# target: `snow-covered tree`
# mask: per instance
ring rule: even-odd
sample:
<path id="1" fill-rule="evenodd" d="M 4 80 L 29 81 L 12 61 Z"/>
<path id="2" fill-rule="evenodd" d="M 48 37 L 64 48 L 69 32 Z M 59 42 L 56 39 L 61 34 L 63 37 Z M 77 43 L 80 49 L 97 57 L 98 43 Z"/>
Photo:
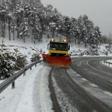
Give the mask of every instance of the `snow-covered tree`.
<path id="1" fill-rule="evenodd" d="M 27 58 L 23 55 L 16 49 L 14 51 L 10 51 L 10 50 L 3 46 L 2 47 L 1 49 L 0 47 L 0 79 L 1 79 L 7 78 L 13 75 L 14 71 L 19 70 L 25 66 L 27 62 L 26 59 Z"/>
<path id="2" fill-rule="evenodd" d="M 1 48 L 3 49 L 0 49 L 0 79 L 6 78 L 12 75 L 12 71 L 14 64 L 13 59 L 15 59 L 10 52 L 5 49 Z"/>
<path id="3" fill-rule="evenodd" d="M 2 5 L 0 7 L 0 22 L 1 36 L 4 37 L 5 37 L 5 30 L 8 29 L 9 35 L 9 39 L 10 41 L 12 37 L 11 33 L 13 33 L 13 40 L 17 33 L 17 38 L 20 38 L 24 40 L 24 43 L 27 37 L 30 36 L 32 41 L 38 40 L 40 41 L 43 35 L 43 34 L 50 35 L 47 37 L 56 37 L 58 34 L 61 35 L 65 36 L 69 38 L 69 40 L 74 40 L 80 44 L 80 43 L 84 43 L 86 47 L 88 45 L 95 39 L 95 42 L 97 39 L 97 45 L 101 40 L 101 35 L 100 28 L 94 25 L 92 21 L 90 20 L 89 19 L 87 15 L 80 16 L 78 19 L 74 18 L 71 18 L 67 16 L 63 16 L 58 10 L 51 5 L 43 6 L 40 0 L 16 0 L 9 0 L 6 2 L 7 1 L 3 1 Z M 8 24 L 8 28 L 7 26 Z"/>

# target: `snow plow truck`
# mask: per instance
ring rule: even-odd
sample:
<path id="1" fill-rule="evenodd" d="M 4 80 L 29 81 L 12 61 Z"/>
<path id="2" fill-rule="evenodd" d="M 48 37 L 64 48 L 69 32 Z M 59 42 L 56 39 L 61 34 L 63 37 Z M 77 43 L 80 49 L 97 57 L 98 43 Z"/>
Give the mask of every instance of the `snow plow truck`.
<path id="1" fill-rule="evenodd" d="M 45 62 L 52 66 L 65 68 L 69 68 L 69 67 L 71 63 L 71 58 L 69 53 L 70 47 L 70 46 L 66 39 L 65 39 L 62 41 L 56 41 L 54 39 L 50 40 L 50 41 L 47 46 L 48 52 L 47 53 L 43 53 L 42 55 L 44 63 Z"/>

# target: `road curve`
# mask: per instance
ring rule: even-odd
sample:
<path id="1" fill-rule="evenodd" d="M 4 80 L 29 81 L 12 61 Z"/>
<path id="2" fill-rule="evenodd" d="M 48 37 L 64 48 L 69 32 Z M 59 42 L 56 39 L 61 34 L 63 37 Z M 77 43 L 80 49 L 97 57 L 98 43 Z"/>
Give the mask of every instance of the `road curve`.
<path id="1" fill-rule="evenodd" d="M 53 101 L 56 105 L 58 102 L 58 112 L 63 112 L 63 111 L 59 105 L 58 100 L 57 100 L 55 91 L 52 79 L 54 78 L 58 86 L 66 96 L 73 107 L 77 108 L 78 112 L 111 112 L 112 110 L 112 81 L 111 83 L 112 75 L 112 69 L 106 67 L 100 63 L 99 62 L 99 61 L 107 59 L 108 58 L 74 58 L 73 60 L 73 64 L 72 64 L 70 69 L 67 70 L 59 68 L 53 68 L 52 72 L 50 73 L 50 77 L 51 77 L 49 81 L 51 86 L 51 96 L 52 94 L 55 95 L 51 97 L 55 97 Z M 56 103 L 55 101 L 56 99 Z M 61 105 L 63 105 L 62 103 Z"/>
<path id="2" fill-rule="evenodd" d="M 101 64 L 100 62 L 101 60 L 105 60 L 107 58 L 103 58 L 103 57 L 101 58 L 84 58 L 74 59 L 73 63 L 72 68 L 83 77 L 97 85 L 101 88 L 107 91 L 112 92 L 112 69 Z"/>

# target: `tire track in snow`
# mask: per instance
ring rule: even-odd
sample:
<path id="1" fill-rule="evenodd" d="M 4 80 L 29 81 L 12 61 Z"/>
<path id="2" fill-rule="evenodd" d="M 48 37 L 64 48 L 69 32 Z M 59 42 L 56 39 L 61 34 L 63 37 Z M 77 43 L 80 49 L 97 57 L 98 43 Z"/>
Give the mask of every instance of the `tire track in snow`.
<path id="1" fill-rule="evenodd" d="M 52 103 L 50 95 L 50 91 L 48 86 L 49 84 L 48 79 L 49 73 L 51 69 L 50 67 L 46 66 L 43 64 L 41 64 L 39 70 L 38 68 L 38 73 L 35 79 L 34 93 L 33 96 L 35 97 L 33 97 L 35 108 L 35 112 L 54 112 L 53 109 Z"/>
<path id="2" fill-rule="evenodd" d="M 53 76 L 52 71 L 53 73 L 53 67 L 49 75 L 49 86 L 51 94 L 51 100 L 52 98 L 54 112 L 62 112 L 62 111 L 59 105 L 55 92 L 53 85 L 52 74 Z"/>
<path id="3" fill-rule="evenodd" d="M 111 93 L 109 93 L 105 91 L 104 91 L 97 86 L 87 80 L 82 80 L 84 79 L 80 76 L 81 77 L 77 77 L 77 73 L 71 69 L 70 69 L 67 71 L 69 76 L 71 79 L 72 80 L 78 85 L 82 88 L 87 92 L 89 92 L 87 93 L 94 97 L 95 101 L 94 99 L 95 102 L 100 102 L 98 103 L 100 107 L 102 107 L 103 110 L 105 110 L 105 112 L 107 111 L 108 112 L 112 112 L 110 111 L 112 108 L 112 98 L 110 94 Z"/>

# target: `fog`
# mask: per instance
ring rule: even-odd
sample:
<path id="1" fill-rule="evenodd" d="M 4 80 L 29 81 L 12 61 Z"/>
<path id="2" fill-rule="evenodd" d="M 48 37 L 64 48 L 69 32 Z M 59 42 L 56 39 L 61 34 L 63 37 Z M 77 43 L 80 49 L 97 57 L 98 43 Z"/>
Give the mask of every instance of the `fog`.
<path id="1" fill-rule="evenodd" d="M 97 24 L 100 28 L 102 33 L 108 35 L 110 33 L 112 33 L 112 0 L 41 0 L 44 5 L 51 4 L 56 8 L 58 9 L 58 11 L 65 15 L 72 17 L 75 17 L 76 18 L 80 16 L 81 15 L 82 15 L 86 14 L 89 18 L 89 19 L 93 21 L 96 26 Z"/>

